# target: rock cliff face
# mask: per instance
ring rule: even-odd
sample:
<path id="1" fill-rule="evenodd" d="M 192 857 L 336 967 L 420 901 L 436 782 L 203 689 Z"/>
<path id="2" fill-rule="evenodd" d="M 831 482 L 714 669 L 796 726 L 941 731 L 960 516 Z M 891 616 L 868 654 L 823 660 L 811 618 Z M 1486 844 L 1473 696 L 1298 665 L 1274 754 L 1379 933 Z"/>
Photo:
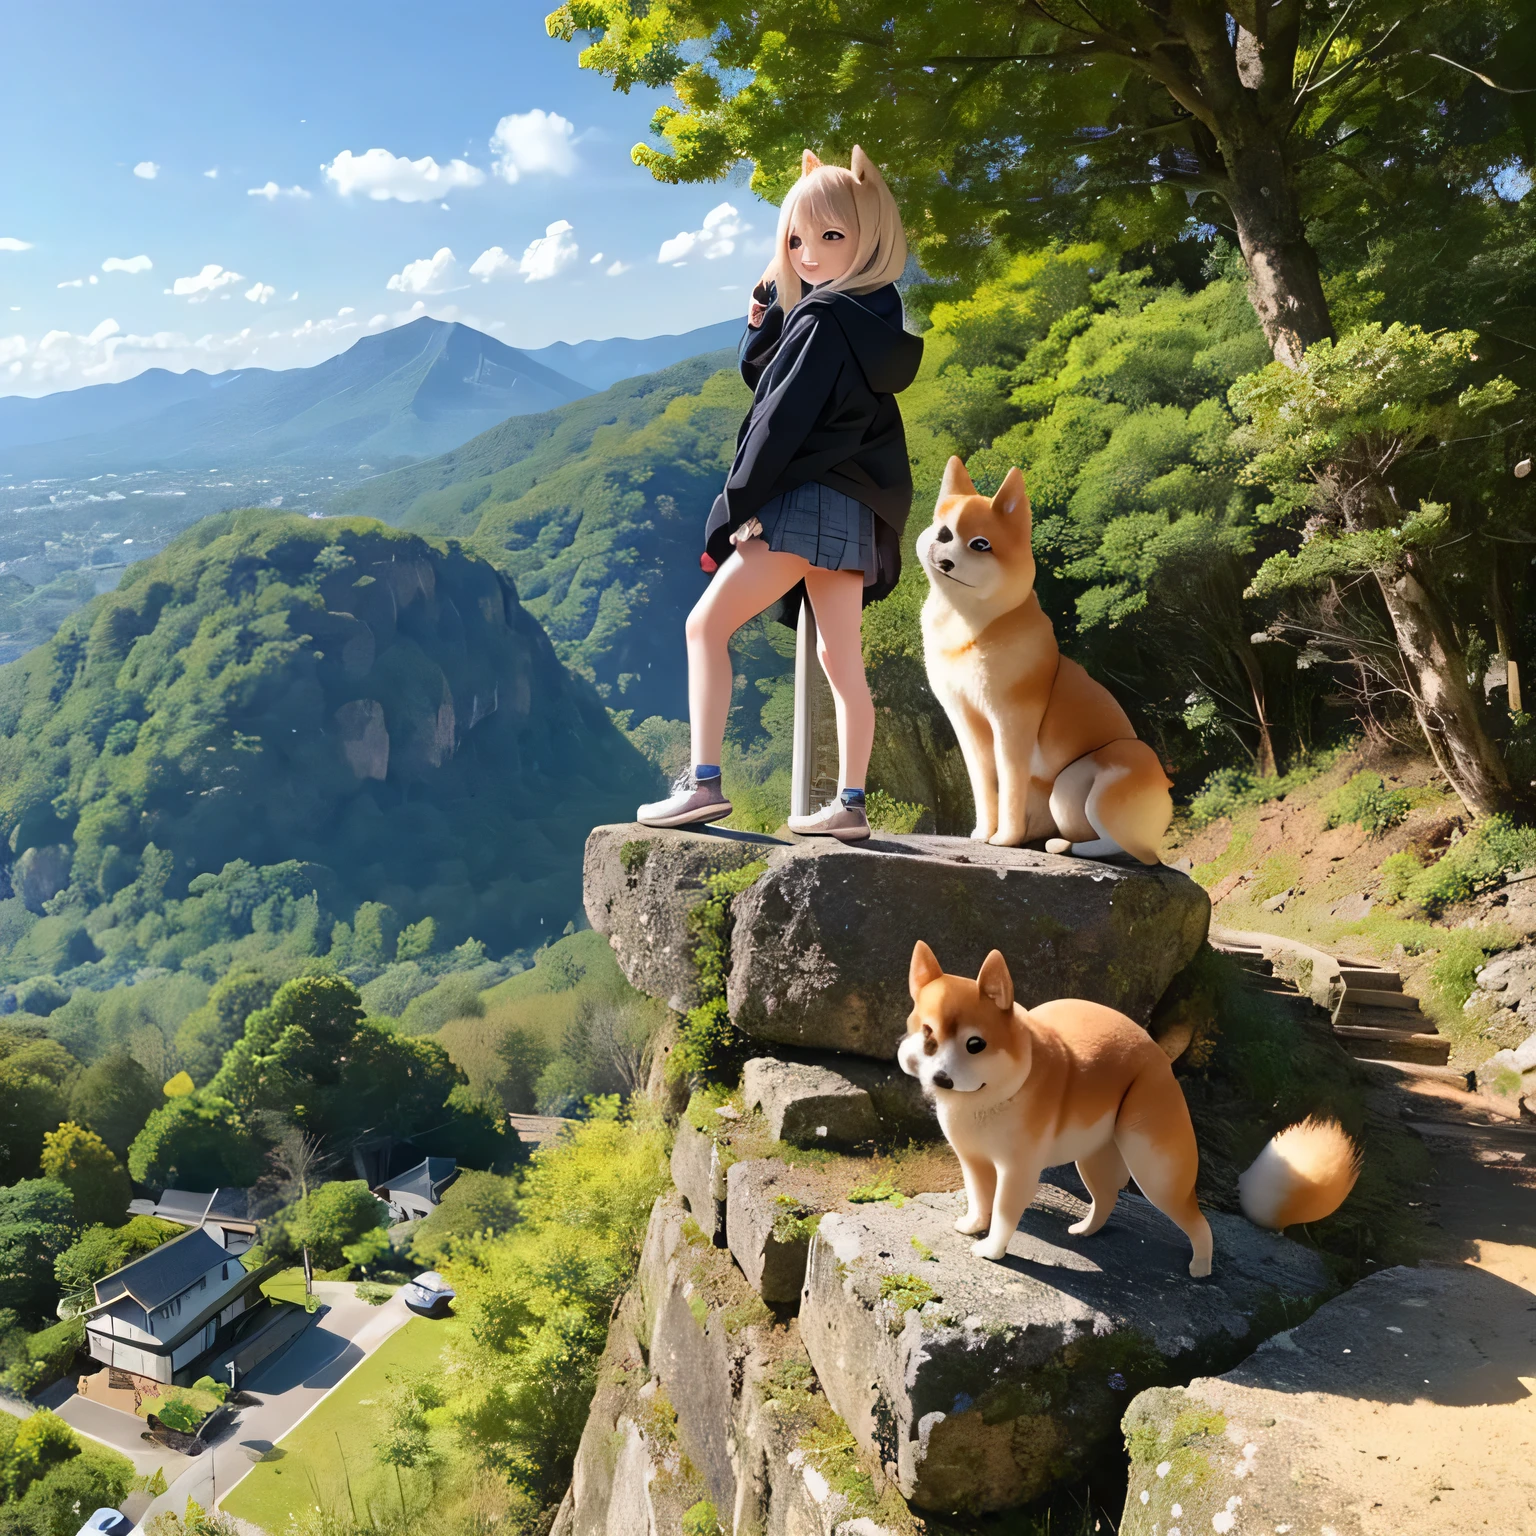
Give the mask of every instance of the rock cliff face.
<path id="1" fill-rule="evenodd" d="M 638 1283 L 620 1309 L 557 1536 L 650 1536 L 717 1524 L 732 1536 L 862 1536 L 917 1532 L 920 1515 L 972 1517 L 1017 1507 L 1071 1480 L 1118 1435 L 1121 1418 L 1138 1389 L 1172 1387 L 1234 1364 L 1286 1321 L 1300 1321 L 1328 1288 L 1315 1253 L 1216 1212 L 1214 1277 L 1191 1281 L 1183 1237 L 1139 1196 L 1126 1195 L 1102 1233 L 1075 1239 L 1066 1229 L 1086 1211 L 1072 1168 L 1054 1170 L 998 1265 L 976 1259 L 952 1225 L 960 1208 L 958 1167 L 911 1083 L 890 1062 L 909 1007 L 905 978 L 913 939 L 925 937 L 953 969 L 975 968 L 994 945 L 1006 953 L 1026 1002 L 1076 992 L 1145 1018 L 1203 939 L 1208 912 L 1203 892 L 1177 873 L 1096 865 L 936 838 L 884 839 L 862 850 L 725 834 L 660 833 L 623 825 L 596 829 L 587 842 L 586 907 L 632 981 L 679 1010 L 722 999 L 753 1052 L 736 1080 L 696 1084 L 676 1127 L 672 1191 L 655 1205 Z M 729 920 L 705 932 L 697 914 L 734 870 Z"/>

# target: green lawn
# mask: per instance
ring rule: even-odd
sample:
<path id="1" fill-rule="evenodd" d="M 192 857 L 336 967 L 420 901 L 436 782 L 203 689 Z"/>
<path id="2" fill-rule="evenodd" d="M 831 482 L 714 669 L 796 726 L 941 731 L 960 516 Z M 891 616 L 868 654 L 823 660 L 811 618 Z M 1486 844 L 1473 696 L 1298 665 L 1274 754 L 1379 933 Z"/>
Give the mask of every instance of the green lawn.
<path id="1" fill-rule="evenodd" d="M 404 1470 L 397 1485 L 395 1469 L 378 1464 L 373 1449 L 383 1430 L 382 1408 L 391 1388 L 391 1379 L 434 1371 L 448 1334 L 443 1321 L 415 1317 L 347 1378 L 223 1499 L 222 1507 L 232 1515 L 259 1525 L 276 1536 L 287 1528 L 289 1513 L 311 1505 L 346 1513 L 352 1508 L 366 1523 L 370 1511 L 399 1513 L 402 1495 L 408 1508 L 422 1508 L 431 1497 L 433 1484 L 426 1469 Z"/>

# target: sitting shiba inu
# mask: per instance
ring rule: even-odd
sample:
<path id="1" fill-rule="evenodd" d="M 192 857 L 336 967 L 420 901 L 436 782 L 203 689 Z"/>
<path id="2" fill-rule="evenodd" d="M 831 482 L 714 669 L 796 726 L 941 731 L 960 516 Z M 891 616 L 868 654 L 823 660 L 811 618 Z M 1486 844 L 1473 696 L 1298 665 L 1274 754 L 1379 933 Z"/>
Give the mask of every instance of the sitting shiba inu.
<path id="1" fill-rule="evenodd" d="M 1212 1233 L 1195 1197 L 1199 1152 L 1186 1102 L 1163 1051 L 1132 1019 L 1102 1005 L 1075 999 L 1055 1000 L 1027 1011 L 1015 1001 L 1012 977 L 1000 952 L 989 953 L 975 981 L 944 973 L 930 946 L 920 940 L 913 951 L 908 981 L 914 1005 L 897 1060 L 935 1102 L 941 1128 L 961 1163 L 968 1207 L 955 1230 L 980 1236 L 971 1251 L 983 1259 L 1001 1260 L 1045 1169 L 1073 1160 L 1092 1201 L 1088 1215 L 1068 1229 L 1073 1236 L 1090 1236 L 1105 1225 L 1128 1179 L 1192 1241 L 1191 1277 L 1206 1277 L 1211 1271 Z M 1359 1154 L 1337 1123 L 1309 1120 L 1276 1135 L 1240 1179 L 1240 1202 L 1251 1222 L 1276 1229 L 1328 1215 L 1342 1203 L 1358 1177 Z"/>
<path id="2" fill-rule="evenodd" d="M 919 534 L 916 549 L 931 585 L 921 618 L 928 678 L 958 737 L 973 792 L 977 821 L 971 837 L 1007 847 L 1045 837 L 1047 851 L 1093 857 L 1127 852 L 1146 864 L 1160 863 L 1157 849 L 1173 815 L 1168 781 L 1152 748 L 1138 739 L 1122 707 L 1079 664 L 1060 655 L 1052 626 L 1035 595 L 1030 506 L 1022 474 L 1014 467 L 992 499 L 978 494 L 959 457 L 949 459 L 931 527 Z"/>

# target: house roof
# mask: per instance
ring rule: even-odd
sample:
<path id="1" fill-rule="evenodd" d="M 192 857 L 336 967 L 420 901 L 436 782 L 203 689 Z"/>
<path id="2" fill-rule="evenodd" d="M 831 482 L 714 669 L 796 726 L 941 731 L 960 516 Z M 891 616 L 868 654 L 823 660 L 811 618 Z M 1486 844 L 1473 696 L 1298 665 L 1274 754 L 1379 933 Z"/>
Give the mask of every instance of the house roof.
<path id="1" fill-rule="evenodd" d="M 386 1181 L 382 1187 L 390 1194 L 408 1194 L 435 1204 L 439 1202 L 443 1191 L 457 1175 L 456 1160 L 451 1158 L 429 1157 L 414 1167 Z"/>
<path id="2" fill-rule="evenodd" d="M 211 1193 L 167 1188 L 153 1206 L 151 1213 L 158 1217 L 194 1227 L 206 1220 L 254 1225 L 249 1216 L 248 1191 L 242 1188 L 219 1187 Z"/>
<path id="3" fill-rule="evenodd" d="M 96 1305 L 102 1306 L 127 1294 L 148 1312 L 154 1310 L 185 1290 L 212 1269 L 230 1260 L 231 1255 L 210 1235 L 199 1227 L 173 1240 L 95 1283 Z"/>

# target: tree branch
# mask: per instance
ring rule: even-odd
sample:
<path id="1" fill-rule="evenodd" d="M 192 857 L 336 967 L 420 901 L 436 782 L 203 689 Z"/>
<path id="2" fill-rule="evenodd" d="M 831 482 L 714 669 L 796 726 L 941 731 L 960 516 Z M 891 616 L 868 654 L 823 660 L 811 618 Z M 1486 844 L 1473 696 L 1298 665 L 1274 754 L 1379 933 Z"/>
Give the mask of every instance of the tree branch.
<path id="1" fill-rule="evenodd" d="M 1502 86 L 1481 72 L 1447 57 L 1430 51 L 1426 56 L 1447 64 L 1456 69 L 1471 75 L 1490 88 L 1507 95 L 1517 95 L 1536 94 L 1536 87 L 1516 88 Z"/>

